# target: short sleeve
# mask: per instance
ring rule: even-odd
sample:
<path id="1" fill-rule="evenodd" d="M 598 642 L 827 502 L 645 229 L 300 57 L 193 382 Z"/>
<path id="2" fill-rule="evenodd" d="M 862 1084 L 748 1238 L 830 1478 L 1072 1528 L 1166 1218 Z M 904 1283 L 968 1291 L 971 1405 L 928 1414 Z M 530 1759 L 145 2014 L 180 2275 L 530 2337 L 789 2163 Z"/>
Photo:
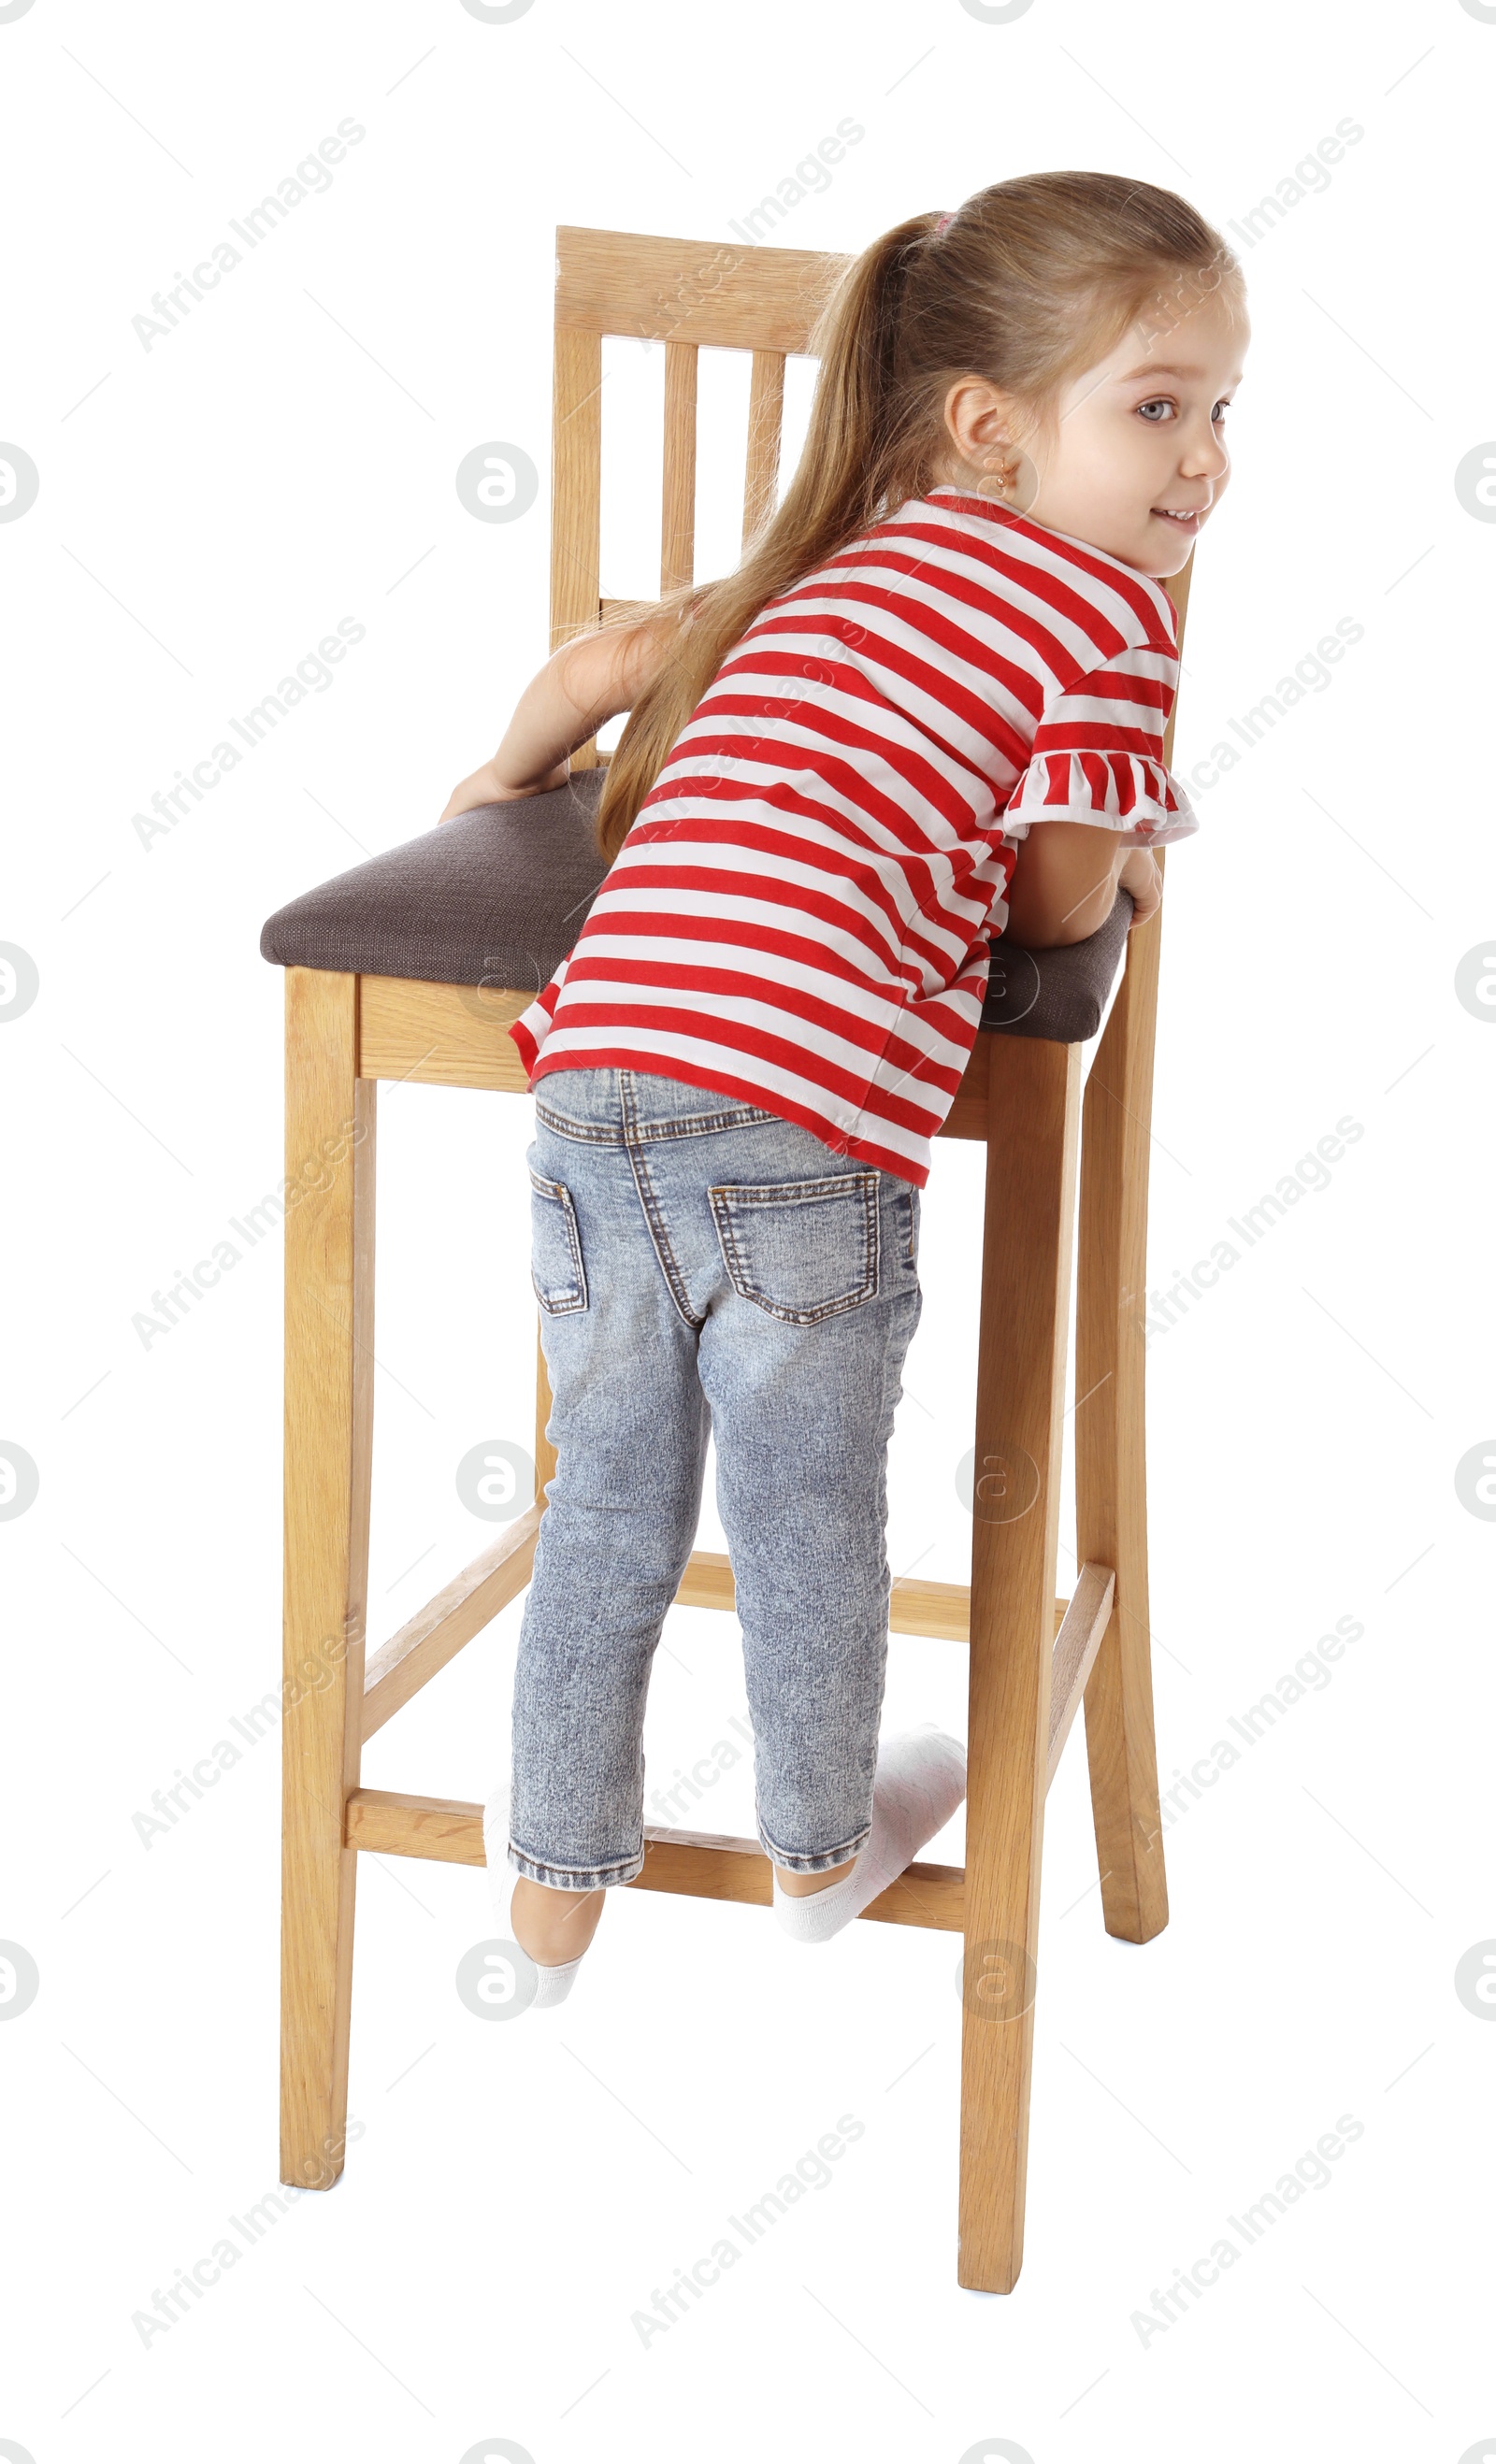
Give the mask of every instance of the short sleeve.
<path id="1" fill-rule="evenodd" d="M 1037 728 L 1027 766 L 1017 781 L 1001 823 L 1006 837 L 1022 841 L 1035 822 L 1057 820 L 1090 824 L 1115 832 L 1123 845 L 1160 845 L 1193 834 L 1199 824 L 1184 791 L 1163 763 L 1163 735 L 1177 692 L 1177 661 L 1173 648 L 1152 640 L 1123 650 L 1050 697 Z"/>

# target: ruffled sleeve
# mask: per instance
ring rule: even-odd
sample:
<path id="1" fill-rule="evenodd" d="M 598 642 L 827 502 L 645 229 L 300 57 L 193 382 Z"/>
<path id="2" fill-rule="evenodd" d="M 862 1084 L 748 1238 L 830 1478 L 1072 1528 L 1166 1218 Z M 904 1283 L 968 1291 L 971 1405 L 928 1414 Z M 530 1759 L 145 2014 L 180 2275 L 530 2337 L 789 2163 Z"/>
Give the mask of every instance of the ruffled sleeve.
<path id="1" fill-rule="evenodd" d="M 1129 648 L 1051 695 L 1036 731 L 1028 764 L 1016 782 L 1001 822 L 1005 837 L 1022 841 L 1036 821 L 1083 822 L 1114 831 L 1122 845 L 1169 844 L 1198 830 L 1199 824 L 1186 794 L 1163 763 L 1163 735 L 1177 692 L 1177 661 L 1173 649 L 1155 641 Z"/>

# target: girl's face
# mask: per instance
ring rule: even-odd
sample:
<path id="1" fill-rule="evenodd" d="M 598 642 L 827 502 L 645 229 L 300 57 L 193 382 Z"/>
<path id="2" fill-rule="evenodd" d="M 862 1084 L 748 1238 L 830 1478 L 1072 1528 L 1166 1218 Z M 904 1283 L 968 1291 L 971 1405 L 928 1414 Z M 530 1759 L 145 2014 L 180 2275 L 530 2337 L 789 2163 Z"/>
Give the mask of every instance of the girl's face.
<path id="1" fill-rule="evenodd" d="M 990 455 L 1017 466 L 1017 482 L 1001 500 L 1045 526 L 1087 541 L 1153 578 L 1164 579 L 1180 571 L 1225 488 L 1231 466 L 1225 435 L 1227 406 L 1240 380 L 1250 332 L 1240 307 L 1233 319 L 1218 289 L 1150 333 L 1134 325 L 1104 361 L 1069 385 L 1042 434 L 1024 438 L 1009 424 L 1002 397 L 978 380 L 962 380 L 947 398 L 947 423 L 968 464 L 979 469 Z"/>

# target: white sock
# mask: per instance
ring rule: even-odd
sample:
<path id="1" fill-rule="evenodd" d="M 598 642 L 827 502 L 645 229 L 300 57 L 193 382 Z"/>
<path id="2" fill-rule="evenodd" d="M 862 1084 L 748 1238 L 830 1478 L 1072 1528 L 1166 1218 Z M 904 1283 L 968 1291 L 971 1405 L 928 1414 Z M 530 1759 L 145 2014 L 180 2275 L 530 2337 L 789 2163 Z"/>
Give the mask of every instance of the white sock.
<path id="1" fill-rule="evenodd" d="M 537 1990 L 528 2008 L 540 2009 L 551 2007 L 564 2000 L 583 1961 L 583 1956 L 564 1965 L 547 1966 L 531 1961 L 537 1979 Z"/>
<path id="2" fill-rule="evenodd" d="M 848 1873 L 838 1883 L 803 1896 L 782 1891 L 778 1866 L 774 1870 L 774 1912 L 783 1932 L 798 1943 L 822 1943 L 840 1931 L 895 1880 L 924 1845 L 941 1830 L 963 1800 L 966 1788 L 965 1748 L 931 1723 L 881 1745 L 874 1786 L 871 1831 Z"/>
<path id="3" fill-rule="evenodd" d="M 510 1908 L 515 1877 L 507 1859 L 509 1828 L 510 1785 L 507 1780 L 500 1784 L 484 1806 L 483 1829 L 490 1895 L 495 1921 L 505 1939 L 514 1940 Z M 585 1955 L 567 1963 L 548 1966 L 536 1961 L 516 1943 L 534 1969 L 538 1985 L 528 2009 L 545 2009 L 564 2001 Z"/>

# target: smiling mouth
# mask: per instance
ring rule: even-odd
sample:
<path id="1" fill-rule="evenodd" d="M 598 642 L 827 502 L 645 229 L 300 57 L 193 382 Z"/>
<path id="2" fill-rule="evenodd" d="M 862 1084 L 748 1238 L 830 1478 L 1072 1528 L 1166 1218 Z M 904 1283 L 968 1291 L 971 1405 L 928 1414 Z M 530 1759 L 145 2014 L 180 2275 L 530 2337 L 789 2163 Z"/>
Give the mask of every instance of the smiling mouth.
<path id="1" fill-rule="evenodd" d="M 1197 508 L 1176 509 L 1152 508 L 1155 517 L 1165 518 L 1177 523 L 1182 524 L 1200 519 L 1209 508 L 1202 506 Z"/>

